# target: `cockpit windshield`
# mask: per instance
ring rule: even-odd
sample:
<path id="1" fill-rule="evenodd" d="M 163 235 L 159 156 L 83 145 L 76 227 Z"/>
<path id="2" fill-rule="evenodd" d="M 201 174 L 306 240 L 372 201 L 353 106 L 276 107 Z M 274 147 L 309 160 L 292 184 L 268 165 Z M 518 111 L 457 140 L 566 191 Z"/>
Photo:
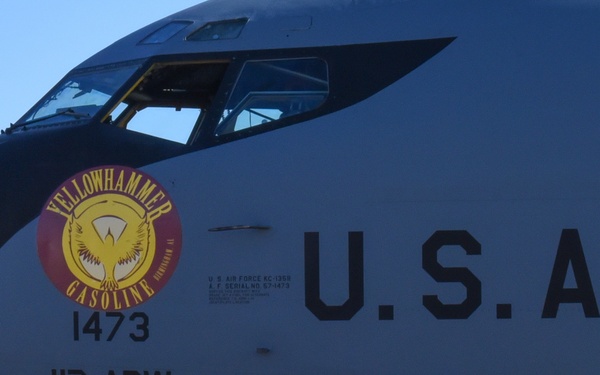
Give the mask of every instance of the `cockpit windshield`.
<path id="1" fill-rule="evenodd" d="M 129 65 L 115 68 L 82 72 L 76 72 L 69 75 L 62 81 L 42 100 L 17 122 L 15 126 L 29 125 L 33 126 L 80 120 L 93 117 L 107 102 L 114 94 L 134 73 L 140 65 Z"/>

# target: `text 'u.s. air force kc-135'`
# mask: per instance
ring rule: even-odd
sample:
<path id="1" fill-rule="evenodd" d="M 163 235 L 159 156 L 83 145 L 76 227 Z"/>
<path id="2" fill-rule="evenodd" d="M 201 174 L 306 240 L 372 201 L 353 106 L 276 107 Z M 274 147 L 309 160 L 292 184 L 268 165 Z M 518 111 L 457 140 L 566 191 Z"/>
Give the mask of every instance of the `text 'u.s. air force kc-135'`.
<path id="1" fill-rule="evenodd" d="M 600 366 L 600 102 L 600 1 L 596 0 L 451 0 L 255 0 L 209 0 L 136 31 L 76 67 L 0 137 L 1 182 L 0 189 L 0 374 L 37 375 L 358 374 L 469 373 L 594 373 Z"/>

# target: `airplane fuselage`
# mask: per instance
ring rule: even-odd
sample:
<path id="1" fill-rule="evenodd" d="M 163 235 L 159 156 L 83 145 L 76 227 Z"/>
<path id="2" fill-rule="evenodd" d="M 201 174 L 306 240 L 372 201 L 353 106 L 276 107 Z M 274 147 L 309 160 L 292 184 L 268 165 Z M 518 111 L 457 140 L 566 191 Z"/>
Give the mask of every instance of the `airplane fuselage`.
<path id="1" fill-rule="evenodd" d="M 256 2 L 209 0 L 130 34 L 75 68 L 0 138 L 1 173 L 0 298 L 0 373 L 69 375 L 511 373 L 593 373 L 598 367 L 600 251 L 600 156 L 599 139 L 600 55 L 597 29 L 600 3 L 535 2 L 417 1 Z"/>

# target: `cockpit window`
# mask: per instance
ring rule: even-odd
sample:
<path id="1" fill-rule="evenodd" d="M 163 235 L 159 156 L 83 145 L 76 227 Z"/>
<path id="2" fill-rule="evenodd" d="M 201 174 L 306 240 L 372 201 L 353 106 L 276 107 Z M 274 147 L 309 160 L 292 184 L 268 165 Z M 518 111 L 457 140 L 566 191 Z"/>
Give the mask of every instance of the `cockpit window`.
<path id="1" fill-rule="evenodd" d="M 215 134 L 219 136 L 258 126 L 314 110 L 324 103 L 329 91 L 327 64 L 323 60 L 316 58 L 297 59 L 260 61 L 251 61 L 246 63 L 223 113 L 219 124 L 216 129 Z"/>
<path id="2" fill-rule="evenodd" d="M 193 23 L 189 21 L 173 21 L 155 31 L 143 39 L 139 44 L 160 44 L 165 42 L 171 38 L 191 24 Z"/>
<path id="3" fill-rule="evenodd" d="M 242 31 L 248 20 L 246 17 L 241 19 L 238 19 L 214 22 L 211 22 L 204 25 L 199 29 L 195 31 L 186 38 L 187 41 L 206 41 L 217 40 L 234 39 L 238 38 Z"/>
<path id="4" fill-rule="evenodd" d="M 228 66 L 227 62 L 210 62 L 185 62 L 163 63 L 154 64 L 113 110 L 102 122 L 115 125 L 118 127 L 181 143 L 187 143 L 196 127 L 202 120 L 206 111 L 211 104 Z"/>
<path id="5" fill-rule="evenodd" d="M 139 65 L 130 65 L 124 67 L 75 73 L 68 76 L 62 81 L 39 103 L 26 114 L 16 125 L 21 125 L 25 124 L 33 126 L 80 120 L 93 117 L 125 82 L 138 69 Z"/>

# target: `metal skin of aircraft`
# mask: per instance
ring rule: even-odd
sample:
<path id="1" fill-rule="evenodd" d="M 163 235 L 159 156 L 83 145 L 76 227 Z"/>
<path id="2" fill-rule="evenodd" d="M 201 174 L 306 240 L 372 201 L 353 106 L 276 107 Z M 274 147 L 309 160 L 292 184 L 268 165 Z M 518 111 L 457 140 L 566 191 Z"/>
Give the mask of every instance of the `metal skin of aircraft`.
<path id="1" fill-rule="evenodd" d="M 278 0 L 209 0 L 152 24 L 116 42 L 71 71 L 23 117 L 0 134 L 1 181 L 0 272 L 0 373 L 32 375 L 360 374 L 595 373 L 600 366 L 600 316 L 596 294 L 600 289 L 600 48 L 600 1 L 360 0 L 304 1 Z"/>

